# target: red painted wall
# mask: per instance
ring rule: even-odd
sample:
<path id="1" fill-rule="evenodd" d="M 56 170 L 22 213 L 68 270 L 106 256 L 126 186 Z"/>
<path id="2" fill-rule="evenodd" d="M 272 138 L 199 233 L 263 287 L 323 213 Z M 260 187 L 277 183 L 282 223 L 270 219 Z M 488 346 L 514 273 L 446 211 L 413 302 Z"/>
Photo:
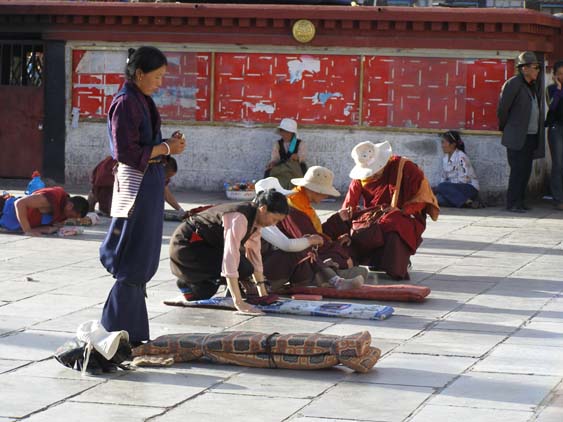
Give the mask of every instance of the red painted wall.
<path id="1" fill-rule="evenodd" d="M 514 61 L 500 60 L 478 60 L 412 57 L 394 57 L 372 56 L 365 59 L 363 102 L 363 124 L 372 126 L 407 127 L 430 128 L 459 128 L 489 130 L 497 130 L 496 108 L 501 86 L 513 73 Z"/>
<path id="2" fill-rule="evenodd" d="M 153 97 L 158 104 L 161 117 L 166 120 L 177 120 L 208 121 L 210 117 L 210 87 L 211 53 L 191 53 L 165 52 L 169 63 L 163 85 Z M 125 53 L 121 51 L 114 52 L 73 50 L 72 97 L 72 106 L 80 108 L 80 118 L 105 119 L 112 100 L 124 81 L 123 71 L 125 66 Z"/>
<path id="3" fill-rule="evenodd" d="M 353 125 L 358 124 L 359 84 L 359 63 L 359 56 L 315 55 L 251 54 L 238 54 L 222 53 L 216 55 L 216 67 L 215 78 L 216 84 L 215 105 L 215 118 L 219 121 L 248 121 L 264 123 L 277 122 L 286 117 L 294 118 L 305 124 L 320 124 Z"/>
<path id="4" fill-rule="evenodd" d="M 496 107 L 501 86 L 513 73 L 513 62 L 508 60 L 481 60 L 446 58 L 364 56 L 363 83 L 361 87 L 361 55 L 299 55 L 256 53 L 215 53 L 215 74 L 211 75 L 211 53 L 195 53 L 167 52 L 169 63 L 164 85 L 154 96 L 164 120 L 210 121 L 212 105 L 215 122 L 275 123 L 286 117 L 296 118 L 301 124 L 355 126 L 360 125 L 360 97 L 362 101 L 361 125 L 383 127 L 454 128 L 497 130 Z M 90 51 L 87 58 L 84 50 L 74 50 L 73 55 L 73 80 L 72 99 L 74 107 L 79 107 L 81 118 L 104 118 L 112 98 L 123 80 L 119 69 L 126 59 L 123 52 L 104 52 Z M 214 100 L 211 104 L 211 77 L 215 85 Z"/>

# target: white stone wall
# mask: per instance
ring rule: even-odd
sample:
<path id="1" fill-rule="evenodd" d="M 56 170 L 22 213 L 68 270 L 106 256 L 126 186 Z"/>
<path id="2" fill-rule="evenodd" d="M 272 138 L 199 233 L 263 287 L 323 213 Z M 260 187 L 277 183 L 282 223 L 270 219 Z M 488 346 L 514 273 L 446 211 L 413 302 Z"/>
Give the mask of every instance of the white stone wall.
<path id="1" fill-rule="evenodd" d="M 249 180 L 261 178 L 273 144 L 277 138 L 273 128 L 265 127 L 210 126 L 200 125 L 188 126 L 164 125 L 163 136 L 167 137 L 176 129 L 182 130 L 187 136 L 187 149 L 181 156 L 176 156 L 180 170 L 170 185 L 176 189 L 193 189 L 207 191 L 221 190 L 226 180 Z M 438 134 L 331 128 L 327 129 L 300 129 L 300 136 L 308 146 L 308 165 L 323 165 L 335 172 L 335 186 L 343 192 L 349 184 L 348 172 L 354 164 L 349 153 L 355 144 L 368 140 L 374 142 L 388 140 L 392 145 L 395 153 L 409 157 L 423 169 L 432 184 L 439 182 L 441 163 L 441 152 Z M 89 184 L 89 175 L 94 166 L 109 153 L 108 143 L 105 123 L 80 122 L 77 128 L 67 127 L 66 160 L 66 183 Z M 507 185 L 508 171 L 505 148 L 500 145 L 500 135 L 466 135 L 462 136 L 466 144 L 466 148 L 478 175 L 484 197 L 493 202 L 501 200 Z M 537 190 L 542 188 L 545 172 L 545 160 L 536 160 L 530 188 Z"/>

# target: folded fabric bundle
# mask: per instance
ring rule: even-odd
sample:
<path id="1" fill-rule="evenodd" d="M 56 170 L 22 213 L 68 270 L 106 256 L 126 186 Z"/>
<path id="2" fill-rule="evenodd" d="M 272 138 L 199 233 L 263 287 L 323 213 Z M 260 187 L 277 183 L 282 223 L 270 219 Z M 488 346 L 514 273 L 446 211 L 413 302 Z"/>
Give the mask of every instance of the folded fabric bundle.
<path id="1" fill-rule="evenodd" d="M 292 286 L 280 293 L 289 295 L 296 294 L 305 294 L 320 295 L 326 298 L 351 299 L 359 299 L 389 301 L 422 302 L 430 294 L 431 290 L 429 287 L 417 285 L 398 284 L 394 285 L 365 285 L 359 288 L 346 290 L 340 290 L 331 287 L 297 286 Z"/>
<path id="2" fill-rule="evenodd" d="M 321 369 L 341 364 L 358 372 L 364 373 L 370 371 L 379 358 L 382 351 L 371 346 L 371 335 L 367 330 L 347 336 L 316 334 L 270 334 L 255 332 L 228 332 L 209 334 L 174 334 L 161 336 L 150 342 L 134 348 L 132 353 L 135 358 L 133 364 L 159 361 L 151 357 L 159 356 L 165 359 L 173 358 L 175 363 L 184 362 L 205 358 L 217 363 L 263 368 L 308 369 Z"/>

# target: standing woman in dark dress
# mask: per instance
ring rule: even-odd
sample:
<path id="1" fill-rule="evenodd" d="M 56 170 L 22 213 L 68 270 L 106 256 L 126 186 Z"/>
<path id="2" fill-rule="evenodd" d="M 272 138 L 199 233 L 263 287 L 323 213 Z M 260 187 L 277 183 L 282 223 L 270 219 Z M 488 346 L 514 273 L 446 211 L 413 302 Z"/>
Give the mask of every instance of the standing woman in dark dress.
<path id="1" fill-rule="evenodd" d="M 116 281 L 110 292 L 104 307 L 101 322 L 107 331 L 126 330 L 133 345 L 149 340 L 149 326 L 145 300 L 146 284 L 156 273 L 160 257 L 163 223 L 165 176 L 162 160 L 165 155 L 182 153 L 185 147 L 185 138 L 177 131 L 172 138 L 163 141 L 160 131 L 161 119 L 151 95 L 161 86 L 167 65 L 167 60 L 163 53 L 156 48 L 147 46 L 129 50 L 127 65 L 125 71 L 126 83 L 114 98 L 108 113 L 108 132 L 112 156 L 118 162 L 115 179 L 111 211 L 112 221 L 100 249 L 100 259 L 105 268 L 112 274 Z"/>

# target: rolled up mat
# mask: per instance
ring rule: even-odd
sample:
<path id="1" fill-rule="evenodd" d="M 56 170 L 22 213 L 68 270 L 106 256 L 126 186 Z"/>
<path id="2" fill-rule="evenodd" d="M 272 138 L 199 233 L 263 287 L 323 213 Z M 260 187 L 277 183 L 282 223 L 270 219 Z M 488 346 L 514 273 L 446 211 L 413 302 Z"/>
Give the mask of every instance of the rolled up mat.
<path id="1" fill-rule="evenodd" d="M 431 289 L 425 286 L 401 284 L 396 285 L 365 285 L 357 289 L 343 290 L 338 290 L 332 287 L 294 286 L 290 287 L 279 293 L 284 295 L 303 294 L 320 295 L 326 298 L 370 300 L 389 301 L 423 302 L 430 293 Z"/>
<path id="2" fill-rule="evenodd" d="M 228 332 L 209 334 L 174 334 L 161 336 L 150 342 L 133 349 L 132 354 L 139 361 L 148 362 L 152 360 L 146 356 L 161 356 L 167 359 L 172 357 L 176 363 L 191 361 L 205 357 L 215 362 L 263 368 L 308 369 L 321 369 L 341 364 L 350 368 L 357 372 L 367 372 L 375 365 L 382 351 L 371 346 L 371 335 L 366 331 L 347 336 L 341 336 L 318 334 L 270 334 L 255 332 Z"/>

